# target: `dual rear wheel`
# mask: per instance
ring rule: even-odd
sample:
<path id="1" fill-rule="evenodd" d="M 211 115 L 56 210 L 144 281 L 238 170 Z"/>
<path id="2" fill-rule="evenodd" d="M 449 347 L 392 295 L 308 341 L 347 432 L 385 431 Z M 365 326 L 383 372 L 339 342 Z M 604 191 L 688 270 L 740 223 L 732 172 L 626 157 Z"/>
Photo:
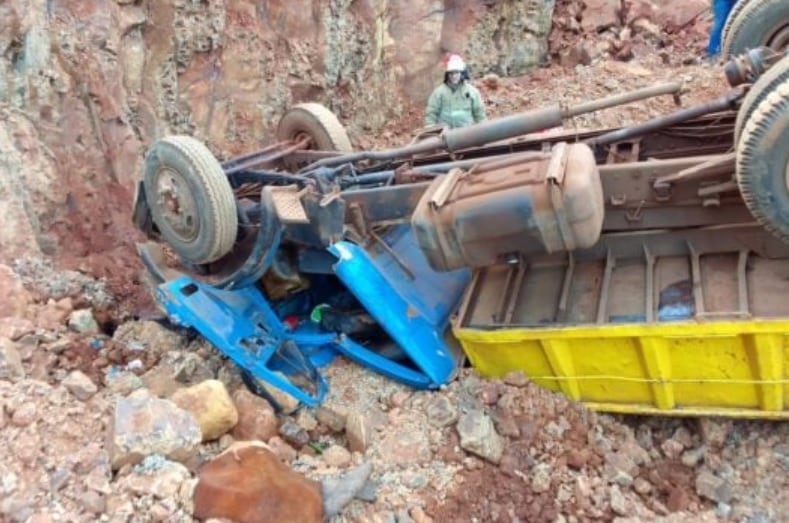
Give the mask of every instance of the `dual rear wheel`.
<path id="1" fill-rule="evenodd" d="M 736 156 L 736 180 L 745 203 L 756 220 L 781 240 L 789 243 L 789 57 L 785 57 L 770 69 L 751 87 L 739 110 L 735 132 Z"/>

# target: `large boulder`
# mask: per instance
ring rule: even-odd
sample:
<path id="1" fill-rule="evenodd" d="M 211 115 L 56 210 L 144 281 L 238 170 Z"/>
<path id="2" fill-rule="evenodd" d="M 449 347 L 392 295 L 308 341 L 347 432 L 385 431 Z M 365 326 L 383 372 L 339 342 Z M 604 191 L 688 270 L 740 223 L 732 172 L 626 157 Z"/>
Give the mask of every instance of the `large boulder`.
<path id="1" fill-rule="evenodd" d="M 199 425 L 190 413 L 180 408 L 172 401 L 140 395 L 121 399 L 117 402 L 109 431 L 109 452 L 113 469 L 118 469 L 125 465 L 139 463 L 147 456 L 159 454 L 174 461 L 185 462 L 194 456 L 202 440 L 202 436 Z"/>
<path id="2" fill-rule="evenodd" d="M 201 468 L 194 494 L 194 516 L 199 519 L 224 518 L 242 523 L 321 522 L 324 517 L 320 484 L 288 468 L 264 444 L 256 442 L 238 442 Z"/>

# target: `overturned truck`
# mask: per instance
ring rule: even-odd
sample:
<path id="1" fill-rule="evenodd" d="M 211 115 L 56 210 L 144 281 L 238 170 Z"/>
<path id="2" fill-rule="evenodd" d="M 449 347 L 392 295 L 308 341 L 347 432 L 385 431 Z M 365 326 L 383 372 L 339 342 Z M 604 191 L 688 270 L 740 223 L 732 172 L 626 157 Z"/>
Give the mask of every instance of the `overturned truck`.
<path id="1" fill-rule="evenodd" d="M 201 142 L 186 136 L 163 137 L 149 149 L 136 198 L 133 220 L 151 239 L 138 250 L 156 285 L 156 298 L 173 322 L 195 328 L 240 367 L 248 384 L 263 395 L 280 388 L 310 406 L 321 402 L 328 386 L 319 369 L 339 353 L 414 388 L 435 388 L 450 381 L 466 360 L 488 377 L 519 370 L 538 384 L 557 390 L 596 409 L 623 412 L 787 418 L 789 395 L 789 98 L 789 57 L 764 46 L 728 61 L 724 71 L 732 88 L 724 97 L 629 127 L 579 132 L 529 133 L 560 125 L 565 118 L 657 95 L 679 96 L 681 86 L 669 83 L 568 107 L 542 108 L 426 136 L 395 150 L 354 152 L 339 120 L 323 106 L 310 103 L 293 107 L 279 121 L 276 143 L 257 152 L 220 163 Z"/>

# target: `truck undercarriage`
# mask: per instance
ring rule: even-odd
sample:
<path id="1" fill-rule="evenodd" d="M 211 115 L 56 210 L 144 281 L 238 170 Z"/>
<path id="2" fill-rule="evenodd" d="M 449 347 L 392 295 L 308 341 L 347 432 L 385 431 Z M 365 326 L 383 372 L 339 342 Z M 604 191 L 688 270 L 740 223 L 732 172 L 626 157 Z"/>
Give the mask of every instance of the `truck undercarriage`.
<path id="1" fill-rule="evenodd" d="M 789 276 L 789 111 L 789 57 L 763 46 L 731 60 L 724 70 L 732 89 L 721 98 L 629 127 L 580 132 L 538 131 L 553 128 L 572 116 L 661 95 L 681 96 L 681 85 L 665 84 L 568 107 L 541 108 L 459 129 L 427 133 L 403 148 L 355 153 L 337 117 L 318 104 L 297 105 L 280 120 L 276 145 L 221 163 L 196 139 L 180 136 L 162 138 L 149 151 L 135 204 L 134 221 L 152 240 L 139 246 L 140 254 L 156 285 L 157 299 L 173 322 L 195 328 L 241 367 L 254 386 L 273 385 L 311 406 L 321 402 L 328 386 L 318 369 L 339 353 L 411 386 L 434 389 L 452 379 L 466 355 L 481 372 L 494 376 L 522 369 L 535 381 L 611 411 L 651 403 L 656 411 L 680 413 L 684 404 L 724 414 L 785 416 L 787 354 L 782 341 L 789 305 L 782 299 Z M 731 335 L 740 346 L 703 348 L 714 363 L 731 356 L 731 364 L 710 377 L 691 372 L 704 357 L 671 360 L 665 353 L 679 351 L 666 336 L 697 344 Z M 729 379 L 743 388 L 741 404 L 727 409 L 704 388 L 683 390 L 692 384 Z M 589 328 L 627 326 L 634 331 L 608 338 Z M 599 370 L 586 359 L 617 358 L 623 363 Z M 689 370 L 688 376 L 672 376 L 666 365 Z M 688 335 L 659 331 L 686 324 Z M 745 377 L 736 374 L 755 363 L 755 372 Z"/>

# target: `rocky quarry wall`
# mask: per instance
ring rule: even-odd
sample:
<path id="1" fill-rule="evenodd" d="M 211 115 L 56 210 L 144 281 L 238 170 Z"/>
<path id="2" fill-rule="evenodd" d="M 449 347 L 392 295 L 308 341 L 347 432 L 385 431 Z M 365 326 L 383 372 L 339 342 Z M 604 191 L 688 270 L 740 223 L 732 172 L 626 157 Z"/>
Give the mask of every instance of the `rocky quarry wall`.
<path id="1" fill-rule="evenodd" d="M 0 262 L 31 254 L 55 255 L 93 273 L 111 273 L 118 264 L 132 264 L 134 233 L 129 223 L 130 205 L 144 150 L 154 139 L 170 133 L 187 133 L 206 141 L 219 156 L 245 152 L 268 143 L 280 115 L 292 104 L 308 100 L 325 103 L 347 124 L 352 137 L 373 132 L 400 115 L 406 105 L 420 106 L 442 74 L 439 66 L 443 52 L 462 51 L 474 73 L 524 74 L 545 57 L 554 1 L 426 0 L 326 0 L 304 1 L 269 0 L 9 0 L 0 2 L 0 210 Z"/>
<path id="2" fill-rule="evenodd" d="M 408 137 L 421 123 L 425 99 L 442 77 L 441 62 L 445 52 L 462 52 L 489 105 L 490 116 L 524 109 L 522 98 L 502 99 L 504 91 L 491 95 L 499 77 L 523 78 L 549 62 L 570 68 L 597 60 L 640 58 L 670 44 L 672 36 L 690 34 L 695 40 L 709 28 L 706 20 L 688 34 L 687 25 L 710 11 L 706 0 L 267 0 L 0 0 L 0 217 L 0 263 L 10 263 L 24 256 L 51 256 L 58 266 L 105 278 L 122 302 L 139 295 L 137 254 L 133 244 L 140 238 L 130 223 L 131 204 L 144 153 L 153 140 L 168 134 L 185 133 L 205 141 L 221 159 L 270 144 L 279 118 L 292 104 L 315 100 L 330 107 L 347 127 L 352 141 L 358 148 L 389 146 L 395 136 Z"/>

